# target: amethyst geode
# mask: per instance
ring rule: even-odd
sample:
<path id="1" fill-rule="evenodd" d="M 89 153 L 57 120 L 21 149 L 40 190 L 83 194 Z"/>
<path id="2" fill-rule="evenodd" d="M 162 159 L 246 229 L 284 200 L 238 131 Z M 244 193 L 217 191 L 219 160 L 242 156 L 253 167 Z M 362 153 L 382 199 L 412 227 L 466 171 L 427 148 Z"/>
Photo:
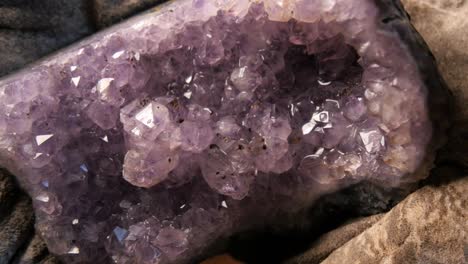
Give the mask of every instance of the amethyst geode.
<path id="1" fill-rule="evenodd" d="M 433 138 L 445 128 L 443 105 L 446 97 L 431 56 L 409 24 L 399 4 L 382 0 L 296 0 L 233 1 L 181 0 L 104 32 L 0 82 L 0 163 L 19 177 L 20 182 L 33 198 L 37 219 L 37 228 L 51 251 L 67 263 L 171 263 L 186 262 L 220 239 L 243 230 L 274 221 L 279 215 L 298 212 L 323 193 L 366 179 L 391 186 L 420 178 L 431 161 L 436 144 Z"/>

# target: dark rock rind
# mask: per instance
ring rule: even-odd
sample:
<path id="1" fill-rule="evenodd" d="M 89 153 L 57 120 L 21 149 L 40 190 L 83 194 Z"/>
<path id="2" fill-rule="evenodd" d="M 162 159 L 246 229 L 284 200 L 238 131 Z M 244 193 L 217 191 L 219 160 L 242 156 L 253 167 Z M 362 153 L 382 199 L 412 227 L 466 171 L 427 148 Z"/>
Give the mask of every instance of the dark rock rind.
<path id="1" fill-rule="evenodd" d="M 434 57 L 425 41 L 411 23 L 411 19 L 399 0 L 375 0 L 376 4 L 379 9 L 381 20 L 381 29 L 387 32 L 393 32 L 397 34 L 401 40 L 401 44 L 406 46 L 406 49 L 410 54 L 417 66 L 422 80 L 427 88 L 427 101 L 429 113 L 433 128 L 432 140 L 426 151 L 426 157 L 416 174 L 420 174 L 420 177 L 408 177 L 413 175 L 408 175 L 400 179 L 400 183 L 407 181 L 412 183 L 415 179 L 419 180 L 428 177 L 428 172 L 433 166 L 437 151 L 446 143 L 448 131 L 451 127 L 453 112 L 453 96 L 445 81 L 439 71 Z"/>

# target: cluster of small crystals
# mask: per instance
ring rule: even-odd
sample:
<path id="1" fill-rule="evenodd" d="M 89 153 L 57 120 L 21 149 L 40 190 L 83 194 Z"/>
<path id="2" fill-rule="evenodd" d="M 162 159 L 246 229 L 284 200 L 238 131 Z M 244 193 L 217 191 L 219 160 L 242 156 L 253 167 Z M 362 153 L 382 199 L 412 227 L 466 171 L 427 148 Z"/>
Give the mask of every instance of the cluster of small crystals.
<path id="1" fill-rule="evenodd" d="M 280 1 L 266 1 L 259 5 L 243 1 L 228 2 L 221 8 L 208 0 L 174 2 L 157 16 L 134 21 L 117 31 L 98 37 L 58 58 L 52 59 L 21 74 L 0 82 L 0 163 L 19 175 L 22 183 L 34 199 L 37 216 L 37 227 L 46 241 L 50 251 L 61 256 L 66 263 L 98 262 L 133 263 L 172 263 L 185 261 L 215 240 L 243 228 L 251 222 L 277 210 L 292 208 L 295 195 L 316 185 L 333 186 L 342 181 L 355 182 L 365 178 L 395 179 L 414 171 L 421 161 L 430 133 L 425 103 L 425 91 L 419 82 L 415 68 L 390 36 L 375 36 L 373 6 L 368 2 L 351 5 L 345 0 L 326 6 L 318 6 L 313 10 L 328 10 L 321 13 L 312 12 L 307 1 L 284 1 L 284 9 L 277 6 Z M 297 17 L 288 17 L 290 8 L 297 10 Z M 329 14 L 321 19 L 306 18 L 310 16 Z"/>

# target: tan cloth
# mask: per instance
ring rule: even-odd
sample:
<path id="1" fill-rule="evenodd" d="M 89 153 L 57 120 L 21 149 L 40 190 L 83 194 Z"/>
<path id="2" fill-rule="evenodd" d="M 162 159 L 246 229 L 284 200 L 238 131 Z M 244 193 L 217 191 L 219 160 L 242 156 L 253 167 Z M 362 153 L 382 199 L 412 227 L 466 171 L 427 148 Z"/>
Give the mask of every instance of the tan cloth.
<path id="1" fill-rule="evenodd" d="M 451 134 L 449 143 L 444 152 L 439 159 L 454 161 L 461 165 L 468 166 L 468 52 L 468 0 L 402 0 L 403 3 L 412 20 L 413 24 L 423 37 L 436 58 L 440 70 L 443 76 L 454 95 L 456 105 L 454 129 Z"/>
<path id="2" fill-rule="evenodd" d="M 426 264 L 461 264 L 467 262 L 465 254 L 468 246 L 468 176 L 438 187 L 427 186 L 413 193 L 368 228 L 349 240 L 342 247 L 340 238 L 347 236 L 346 230 L 354 226 L 365 226 L 365 222 L 376 218 L 365 219 L 333 231 L 318 240 L 318 244 L 305 253 L 289 262 L 289 264 L 310 264 L 314 263 L 333 264 L 351 263 L 356 264 L 384 263 L 389 264 L 417 263 Z M 323 254 L 331 254 L 322 260 Z"/>

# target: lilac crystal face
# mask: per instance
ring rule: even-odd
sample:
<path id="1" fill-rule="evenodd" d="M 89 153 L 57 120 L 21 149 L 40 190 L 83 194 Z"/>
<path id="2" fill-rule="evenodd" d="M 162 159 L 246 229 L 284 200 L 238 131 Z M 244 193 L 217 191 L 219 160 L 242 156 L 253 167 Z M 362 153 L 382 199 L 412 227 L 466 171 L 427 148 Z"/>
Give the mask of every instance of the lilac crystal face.
<path id="1" fill-rule="evenodd" d="M 46 241 L 50 251 L 58 255 L 67 263 L 170 263 L 185 262 L 216 240 L 264 221 L 281 211 L 294 212 L 327 190 L 365 179 L 393 182 L 414 172 L 422 161 L 431 133 L 426 101 L 427 90 L 421 82 L 416 66 L 396 35 L 378 31 L 378 10 L 372 1 L 259 1 L 197 1 L 178 1 L 155 13 L 135 19 L 91 39 L 20 74 L 0 81 L 0 162 L 20 177 L 20 181 L 33 198 L 37 217 L 37 228 Z"/>

